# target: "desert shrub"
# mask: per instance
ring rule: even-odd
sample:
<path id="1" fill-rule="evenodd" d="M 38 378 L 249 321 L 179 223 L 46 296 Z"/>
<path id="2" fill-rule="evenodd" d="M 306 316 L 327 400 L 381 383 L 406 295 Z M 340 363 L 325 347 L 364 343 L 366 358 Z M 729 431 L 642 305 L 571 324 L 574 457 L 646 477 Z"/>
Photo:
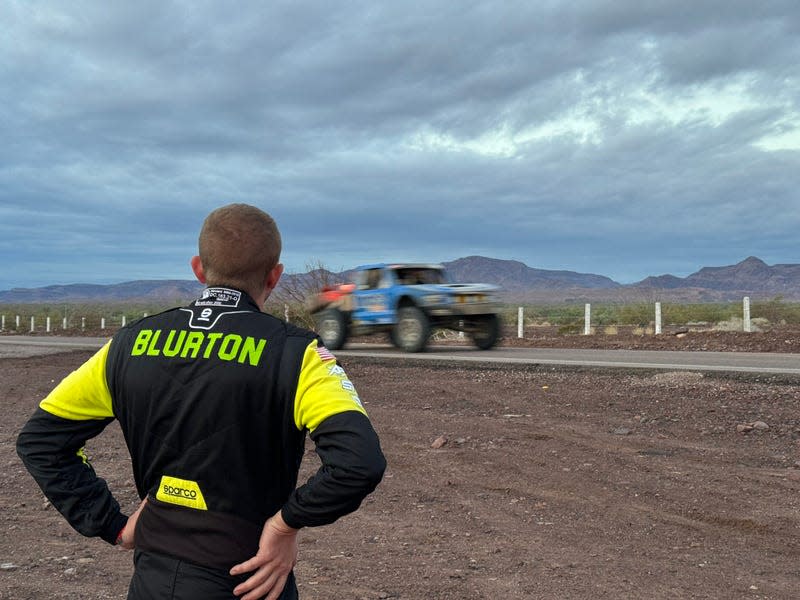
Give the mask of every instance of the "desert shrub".
<path id="1" fill-rule="evenodd" d="M 285 274 L 281 279 L 265 305 L 265 311 L 281 319 L 287 318 L 291 322 L 309 329 L 314 329 L 315 323 L 309 305 L 312 298 L 325 287 L 343 283 L 340 277 L 326 268 L 320 260 L 312 264 L 306 264 L 306 272 L 302 274 Z"/>
<path id="2" fill-rule="evenodd" d="M 662 319 L 664 323 L 681 325 L 700 322 L 715 323 L 728 320 L 737 316 L 741 317 L 742 313 L 741 303 L 707 303 L 681 304 L 669 303 L 662 305 Z"/>
<path id="3" fill-rule="evenodd" d="M 123 315 L 128 324 L 146 314 L 154 314 L 184 303 L 178 300 L 172 303 L 120 302 L 94 302 L 50 303 L 0 304 L 0 314 L 5 315 L 5 330 L 16 331 L 16 315 L 20 316 L 19 332 L 26 333 L 30 331 L 30 318 L 34 318 L 36 332 L 45 331 L 47 317 L 51 318 L 51 332 L 63 332 L 63 320 L 67 320 L 67 332 L 80 331 L 82 322 L 86 331 L 95 331 L 100 329 L 102 319 L 105 319 L 107 329 L 112 331 L 121 327 Z"/>
<path id="4" fill-rule="evenodd" d="M 616 322 L 621 325 L 644 327 L 654 320 L 654 305 L 642 303 L 619 305 L 616 314 Z"/>
<path id="5" fill-rule="evenodd" d="M 662 325 L 685 325 L 697 323 L 719 323 L 742 317 L 742 302 L 729 302 L 727 303 L 693 303 L 689 304 L 669 303 L 662 303 Z M 655 320 L 655 302 L 638 302 L 636 303 L 592 303 L 591 308 L 591 325 L 598 327 L 630 327 L 651 328 Z M 578 327 L 583 331 L 584 314 L 585 308 L 583 303 L 569 304 L 523 305 L 525 325 L 552 325 L 569 332 Z M 800 323 L 800 304 L 788 304 L 777 300 L 751 304 L 751 318 L 762 317 L 772 322 Z M 505 323 L 517 323 L 518 305 L 503 305 L 501 312 Z"/>
<path id="6" fill-rule="evenodd" d="M 584 324 L 582 323 L 574 322 L 561 325 L 558 329 L 558 334 L 563 335 L 573 335 L 581 333 L 584 331 Z"/>
<path id="7" fill-rule="evenodd" d="M 584 305 L 565 305 L 523 305 L 525 322 L 540 325 L 545 323 L 550 325 L 557 326 L 567 325 L 575 321 L 583 319 L 584 311 Z M 516 323 L 518 316 L 518 305 L 506 305 L 502 307 L 500 312 L 504 322 L 509 323 Z"/>
<path id="8" fill-rule="evenodd" d="M 758 317 L 766 319 L 771 323 L 800 324 L 800 304 L 784 302 L 783 297 L 779 296 L 768 301 L 756 301 L 751 303 L 751 316 L 755 318 Z"/>

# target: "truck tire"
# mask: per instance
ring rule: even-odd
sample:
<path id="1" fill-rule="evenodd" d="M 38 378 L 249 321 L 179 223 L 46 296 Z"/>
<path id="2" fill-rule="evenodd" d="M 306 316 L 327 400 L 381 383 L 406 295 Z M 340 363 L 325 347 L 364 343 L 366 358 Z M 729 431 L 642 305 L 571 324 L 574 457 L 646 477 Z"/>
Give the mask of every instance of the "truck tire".
<path id="1" fill-rule="evenodd" d="M 317 314 L 315 318 L 317 332 L 321 338 L 325 347 L 331 350 L 337 350 L 343 347 L 346 342 L 348 335 L 347 321 L 344 314 L 338 309 L 333 308 L 324 310 Z"/>
<path id="2" fill-rule="evenodd" d="M 398 347 L 407 352 L 420 352 L 426 348 L 431 331 L 429 322 L 426 316 L 422 310 L 414 306 L 401 308 L 398 312 L 398 321 L 394 329 L 392 338 Z"/>
<path id="3" fill-rule="evenodd" d="M 393 327 L 388 333 L 387 335 L 387 339 L 391 345 L 392 345 L 397 348 L 400 348 L 400 345 L 398 341 L 396 336 L 396 332 L 397 328 Z"/>
<path id="4" fill-rule="evenodd" d="M 481 317 L 477 322 L 477 327 L 473 330 L 471 334 L 474 343 L 480 350 L 488 350 L 495 346 L 499 338 L 500 332 L 500 321 L 498 315 L 492 314 Z"/>

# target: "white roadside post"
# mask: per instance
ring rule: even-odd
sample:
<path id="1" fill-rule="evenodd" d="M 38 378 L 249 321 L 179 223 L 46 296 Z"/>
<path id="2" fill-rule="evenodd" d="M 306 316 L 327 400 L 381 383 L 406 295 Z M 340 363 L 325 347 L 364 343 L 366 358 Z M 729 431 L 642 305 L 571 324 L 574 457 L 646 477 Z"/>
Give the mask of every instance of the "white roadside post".
<path id="1" fill-rule="evenodd" d="M 750 303 L 750 297 L 743 297 L 743 328 L 744 332 L 751 332 L 751 326 Z"/>
<path id="2" fill-rule="evenodd" d="M 35 319 L 32 315 L 30 322 L 30 332 L 34 332 L 35 330 Z"/>
<path id="3" fill-rule="evenodd" d="M 4 330 L 5 328 L 5 315 L 2 315 L 1 319 L 0 317 L 0 331 Z"/>
<path id="4" fill-rule="evenodd" d="M 662 320 L 661 303 L 656 301 L 655 306 L 655 335 L 661 334 L 662 330 Z"/>
<path id="5" fill-rule="evenodd" d="M 126 317 L 124 314 L 122 317 L 121 326 L 124 327 L 126 326 Z"/>
<path id="6" fill-rule="evenodd" d="M 284 306 L 284 318 L 285 322 L 289 322 L 289 305 L 285 303 Z"/>
<path id="7" fill-rule="evenodd" d="M 18 331 L 20 328 L 20 316 L 18 315 L 16 315 L 15 322 L 15 329 Z"/>
<path id="8" fill-rule="evenodd" d="M 62 320 L 62 330 L 66 330 L 67 328 L 67 317 L 64 317 Z"/>
<path id="9" fill-rule="evenodd" d="M 585 307 L 585 320 L 584 335 L 591 335 L 591 304 L 586 302 Z"/>
<path id="10" fill-rule="evenodd" d="M 102 317 L 101 320 L 101 330 L 104 330 L 105 328 L 105 317 Z"/>
<path id="11" fill-rule="evenodd" d="M 85 317 L 81 317 L 81 330 L 84 331 L 85 329 Z"/>
<path id="12" fill-rule="evenodd" d="M 46 332 L 49 333 L 51 332 L 51 317 L 49 316 L 47 317 L 46 318 Z"/>
<path id="13" fill-rule="evenodd" d="M 521 305 L 518 309 L 518 338 L 524 338 L 524 310 Z"/>

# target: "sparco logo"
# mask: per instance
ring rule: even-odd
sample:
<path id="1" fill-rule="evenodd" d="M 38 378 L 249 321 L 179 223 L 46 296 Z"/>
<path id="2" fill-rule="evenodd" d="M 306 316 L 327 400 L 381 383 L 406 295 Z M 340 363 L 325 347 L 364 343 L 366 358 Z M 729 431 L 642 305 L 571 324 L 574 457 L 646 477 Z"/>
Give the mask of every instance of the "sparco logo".
<path id="1" fill-rule="evenodd" d="M 168 495 L 177 497 L 193 499 L 197 499 L 197 492 L 194 490 L 184 488 L 176 487 L 165 484 L 163 487 L 163 492 Z"/>

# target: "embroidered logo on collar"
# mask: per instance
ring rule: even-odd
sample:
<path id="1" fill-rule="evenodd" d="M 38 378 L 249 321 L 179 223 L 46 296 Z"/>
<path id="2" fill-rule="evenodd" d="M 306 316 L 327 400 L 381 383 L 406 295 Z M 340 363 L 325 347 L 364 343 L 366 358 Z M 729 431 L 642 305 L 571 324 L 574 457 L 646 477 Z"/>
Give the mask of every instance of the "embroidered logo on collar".
<path id="1" fill-rule="evenodd" d="M 239 306 L 242 295 L 239 291 L 226 288 L 216 287 L 212 287 L 204 290 L 202 295 L 195 303 L 196 306 L 208 306 L 234 308 Z"/>

